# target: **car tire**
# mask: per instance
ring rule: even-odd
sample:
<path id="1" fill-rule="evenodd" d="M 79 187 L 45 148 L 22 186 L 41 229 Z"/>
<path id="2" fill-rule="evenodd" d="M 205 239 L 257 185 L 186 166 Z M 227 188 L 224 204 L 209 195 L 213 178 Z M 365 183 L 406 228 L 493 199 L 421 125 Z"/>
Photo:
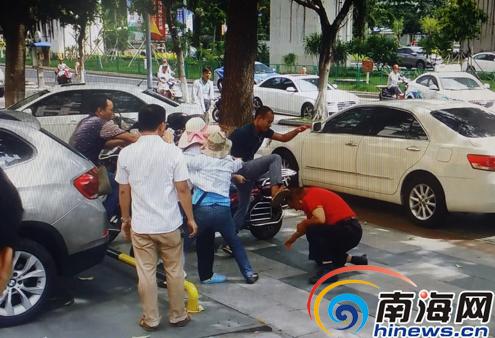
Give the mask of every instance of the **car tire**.
<path id="1" fill-rule="evenodd" d="M 222 79 L 218 79 L 217 82 L 217 88 L 220 92 L 222 91 L 223 83 L 223 79 L 221 78 Z"/>
<path id="2" fill-rule="evenodd" d="M 215 106 L 213 109 L 212 114 L 211 112 L 212 116 L 212 118 L 216 123 L 220 122 L 220 110 Z"/>
<path id="3" fill-rule="evenodd" d="M 308 118 L 312 119 L 314 117 L 315 113 L 314 106 L 310 103 L 304 103 L 301 109 L 301 118 Z"/>
<path id="4" fill-rule="evenodd" d="M 418 61 L 416 64 L 416 68 L 419 70 L 424 70 L 426 66 L 424 62 L 422 61 Z"/>
<path id="5" fill-rule="evenodd" d="M 413 177 L 405 183 L 403 199 L 403 205 L 409 216 L 415 223 L 424 227 L 439 227 L 443 218 L 447 215 L 447 211 L 444 192 L 439 182 L 433 177 L 429 175 L 422 175 Z"/>
<path id="6" fill-rule="evenodd" d="M 281 207 L 272 208 L 272 219 L 278 219 L 280 220 L 276 223 L 268 225 L 263 225 L 257 226 L 252 224 L 248 227 L 253 236 L 259 240 L 267 240 L 271 239 L 278 233 L 281 228 L 283 220 L 282 215 L 283 211 Z"/>
<path id="7" fill-rule="evenodd" d="M 260 98 L 258 97 L 254 97 L 253 100 L 253 107 L 255 110 L 258 109 L 263 106 L 263 104 Z"/>
<path id="8" fill-rule="evenodd" d="M 40 244 L 34 241 L 27 239 L 21 239 L 17 245 L 14 260 L 14 267 L 11 282 L 13 284 L 8 285 L 4 293 L 7 297 L 0 299 L 0 327 L 19 325 L 27 322 L 42 312 L 47 302 L 56 278 L 56 267 L 52 257 L 48 251 Z M 21 294 L 29 299 L 30 305 L 27 309 L 22 305 L 21 298 Z M 8 305 L 13 306 L 17 314 L 8 314 L 6 309 Z M 11 298 L 7 296 L 10 292 Z"/>

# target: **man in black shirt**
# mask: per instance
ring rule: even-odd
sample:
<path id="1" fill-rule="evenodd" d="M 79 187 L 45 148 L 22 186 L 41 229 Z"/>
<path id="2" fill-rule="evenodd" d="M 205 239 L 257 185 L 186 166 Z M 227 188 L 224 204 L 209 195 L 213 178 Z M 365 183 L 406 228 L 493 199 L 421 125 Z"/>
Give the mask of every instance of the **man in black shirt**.
<path id="1" fill-rule="evenodd" d="M 23 210 L 20 197 L 16 189 L 2 169 L 0 167 L 0 254 L 0 295 L 1 295 L 11 277 L 12 269 L 14 248 L 17 240 L 17 231 L 22 219 Z"/>
<path id="2" fill-rule="evenodd" d="M 253 123 L 248 124 L 235 130 L 230 137 L 232 144 L 231 155 L 235 157 L 240 157 L 245 162 L 242 169 L 238 173 L 246 178 L 246 182 L 242 184 L 237 184 L 239 195 L 239 206 L 234 216 L 234 220 L 239 230 L 244 224 L 245 218 L 249 204 L 251 190 L 255 181 L 267 172 L 272 184 L 271 191 L 274 204 L 279 204 L 282 200 L 280 192 L 284 190 L 281 173 L 282 162 L 281 157 L 277 154 L 273 154 L 254 159 L 254 156 L 266 137 L 267 138 L 282 142 L 287 142 L 308 128 L 307 126 L 302 126 L 284 134 L 275 133 L 270 127 L 274 119 L 274 114 L 270 107 L 262 106 L 256 111 Z"/>

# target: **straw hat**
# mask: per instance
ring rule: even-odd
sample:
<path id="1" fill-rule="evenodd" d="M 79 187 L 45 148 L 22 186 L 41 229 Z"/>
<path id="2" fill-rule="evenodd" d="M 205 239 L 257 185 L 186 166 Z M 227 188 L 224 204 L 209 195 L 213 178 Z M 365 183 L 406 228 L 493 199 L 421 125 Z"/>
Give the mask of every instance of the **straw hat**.
<path id="1" fill-rule="evenodd" d="M 203 145 L 206 140 L 206 132 L 207 126 L 204 120 L 200 117 L 195 117 L 188 120 L 185 126 L 185 130 L 181 136 L 178 143 L 178 148 L 185 149 L 194 144 L 199 144 Z"/>
<path id="2" fill-rule="evenodd" d="M 209 135 L 203 149 L 202 148 L 202 153 L 208 156 L 216 158 L 223 158 L 227 156 L 230 152 L 231 146 L 232 144 L 230 140 L 226 138 L 226 136 L 220 131 L 215 131 Z"/>

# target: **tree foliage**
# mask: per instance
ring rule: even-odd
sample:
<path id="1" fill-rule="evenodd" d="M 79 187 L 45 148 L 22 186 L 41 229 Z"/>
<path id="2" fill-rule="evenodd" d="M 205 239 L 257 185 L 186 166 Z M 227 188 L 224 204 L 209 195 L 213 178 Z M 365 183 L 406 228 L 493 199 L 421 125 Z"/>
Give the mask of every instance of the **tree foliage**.
<path id="1" fill-rule="evenodd" d="M 379 68 L 385 64 L 391 64 L 396 62 L 398 43 L 396 40 L 382 35 L 376 34 L 377 35 L 372 35 L 364 39 L 353 39 L 349 46 L 349 53 L 356 54 L 362 58 L 371 58 Z"/>

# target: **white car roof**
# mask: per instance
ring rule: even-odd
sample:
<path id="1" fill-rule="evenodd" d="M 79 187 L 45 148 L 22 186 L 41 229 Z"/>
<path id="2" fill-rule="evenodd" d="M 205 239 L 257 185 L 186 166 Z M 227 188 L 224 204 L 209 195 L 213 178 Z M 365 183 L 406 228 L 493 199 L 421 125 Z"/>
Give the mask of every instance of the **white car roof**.
<path id="1" fill-rule="evenodd" d="M 464 77 L 473 79 L 477 80 L 473 75 L 467 72 L 459 71 L 446 71 L 444 72 L 428 72 L 418 76 L 418 78 L 423 76 L 426 75 L 436 76 L 440 78 L 445 77 Z"/>
<path id="2" fill-rule="evenodd" d="M 410 100 L 396 100 L 376 102 L 364 104 L 359 104 L 353 107 L 353 108 L 361 106 L 375 106 L 379 107 L 382 106 L 401 109 L 406 109 L 411 111 L 418 115 L 429 114 L 429 112 L 436 110 L 458 108 L 469 107 L 482 109 L 481 106 L 461 101 L 445 100 L 418 100 L 412 99 Z"/>
<path id="3" fill-rule="evenodd" d="M 133 92 L 142 92 L 148 88 L 135 85 L 114 83 L 92 83 L 90 84 L 73 84 L 58 86 L 47 88 L 50 92 L 57 92 L 71 90 L 92 90 L 96 89 L 115 90 L 119 90 Z"/>

